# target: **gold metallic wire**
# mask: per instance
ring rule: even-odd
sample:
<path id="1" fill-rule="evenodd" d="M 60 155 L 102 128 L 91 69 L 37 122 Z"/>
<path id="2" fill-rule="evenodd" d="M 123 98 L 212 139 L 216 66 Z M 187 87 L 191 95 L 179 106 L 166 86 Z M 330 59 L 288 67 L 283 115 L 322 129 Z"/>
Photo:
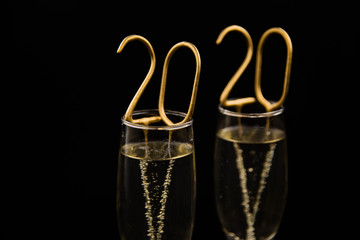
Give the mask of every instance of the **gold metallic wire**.
<path id="1" fill-rule="evenodd" d="M 256 98 L 265 108 L 268 112 L 276 109 L 282 106 L 284 102 L 288 92 L 289 88 L 290 77 L 292 58 L 293 49 L 291 40 L 288 34 L 283 29 L 279 28 L 271 28 L 264 33 L 260 39 L 257 49 L 256 59 L 255 74 L 255 86 L 254 84 Z M 283 38 L 286 44 L 287 50 L 287 57 L 284 78 L 283 89 L 281 98 L 275 103 L 271 103 L 267 100 L 265 98 L 262 93 L 261 86 L 261 73 L 262 59 L 262 55 L 264 44 L 266 40 L 270 35 L 275 33 L 280 34 Z"/>
<path id="2" fill-rule="evenodd" d="M 158 105 L 159 107 L 159 116 L 146 117 L 139 119 L 133 119 L 132 115 L 135 108 L 138 102 L 146 87 L 150 81 L 155 69 L 156 61 L 155 54 L 153 49 L 149 41 L 143 37 L 138 35 L 130 35 L 123 40 L 118 48 L 117 53 L 120 53 L 126 45 L 128 43 L 132 41 L 137 40 L 143 43 L 147 48 L 149 52 L 151 61 L 150 67 L 149 71 L 135 95 L 129 105 L 124 117 L 125 120 L 131 122 L 141 124 L 148 125 L 155 122 L 163 121 L 166 125 L 172 125 L 184 123 L 191 119 L 194 111 L 196 98 L 197 94 L 200 75 L 201 67 L 201 62 L 200 55 L 196 47 L 192 44 L 188 42 L 181 42 L 176 44 L 171 48 L 166 57 L 164 64 Z M 174 123 L 167 117 L 164 109 L 164 105 L 166 85 L 168 66 L 172 56 L 176 50 L 181 47 L 186 47 L 192 50 L 194 54 L 196 62 L 196 69 L 192 93 L 189 106 L 188 111 L 185 117 L 182 121 L 178 123 Z"/>
<path id="3" fill-rule="evenodd" d="M 201 67 L 201 60 L 200 55 L 196 47 L 192 44 L 188 42 L 181 42 L 176 44 L 171 48 L 166 57 L 163 68 L 162 78 L 160 90 L 158 107 L 161 118 L 167 125 L 174 125 L 174 124 L 167 116 L 165 112 L 164 105 L 166 86 L 168 67 L 171 59 L 173 55 L 176 50 L 182 47 L 186 47 L 190 49 L 193 53 L 195 57 L 196 63 L 196 69 L 191 98 L 187 113 L 184 119 L 180 122 L 175 124 L 180 124 L 189 121 L 192 117 L 194 111 L 196 98 L 197 94 L 200 75 Z"/>
<path id="4" fill-rule="evenodd" d="M 222 30 L 217 39 L 215 44 L 220 44 L 226 35 L 228 33 L 232 31 L 237 31 L 243 34 L 247 41 L 248 47 L 246 55 L 244 60 L 224 89 L 220 97 L 220 104 L 226 107 L 235 106 L 239 108 L 246 104 L 253 103 L 256 101 L 254 97 L 241 98 L 233 100 L 229 100 L 227 99 L 230 93 L 234 86 L 240 78 L 250 62 L 253 54 L 253 43 L 250 35 L 247 30 L 242 27 L 236 25 L 232 25 Z"/>
<path id="5" fill-rule="evenodd" d="M 250 97 L 234 99 L 235 100 L 228 100 L 228 97 L 234 86 L 237 82 L 247 67 L 251 60 L 253 53 L 253 43 L 251 37 L 247 31 L 243 28 L 236 25 L 232 25 L 222 30 L 218 37 L 216 41 L 217 45 L 221 43 L 226 34 L 232 31 L 237 31 L 243 34 L 247 41 L 248 46 L 247 53 L 243 62 L 228 83 L 224 89 L 220 97 L 220 105 L 227 107 L 236 107 L 237 111 L 241 111 L 241 109 L 244 105 L 256 102 L 256 100 L 265 107 L 266 111 L 272 111 L 282 106 L 284 102 L 288 92 L 290 79 L 290 75 L 292 59 L 292 55 L 293 49 L 291 40 L 288 34 L 283 29 L 279 28 L 272 28 L 266 31 L 262 36 L 259 42 L 256 55 L 255 78 L 254 84 L 255 94 L 256 98 Z M 261 74 L 262 58 L 263 46 L 266 40 L 270 35 L 275 33 L 280 34 L 285 41 L 287 49 L 287 56 L 282 95 L 280 99 L 276 103 L 271 103 L 263 96 L 261 88 Z"/>
<path id="6" fill-rule="evenodd" d="M 153 49 L 152 46 L 148 40 L 141 36 L 137 35 L 131 35 L 127 37 L 121 42 L 121 43 L 117 51 L 117 53 L 119 53 L 123 50 L 127 43 L 131 42 L 132 41 L 137 40 L 143 43 L 147 48 L 150 55 L 151 62 L 149 70 L 146 76 L 141 85 L 137 91 L 129 105 L 125 114 L 124 117 L 125 120 L 130 122 L 148 125 L 149 124 L 153 122 L 157 122 L 161 120 L 161 118 L 157 116 L 151 117 L 147 117 L 139 119 L 134 120 L 132 116 L 134 110 L 138 102 L 146 87 L 150 81 L 155 69 L 156 61 L 155 54 Z"/>

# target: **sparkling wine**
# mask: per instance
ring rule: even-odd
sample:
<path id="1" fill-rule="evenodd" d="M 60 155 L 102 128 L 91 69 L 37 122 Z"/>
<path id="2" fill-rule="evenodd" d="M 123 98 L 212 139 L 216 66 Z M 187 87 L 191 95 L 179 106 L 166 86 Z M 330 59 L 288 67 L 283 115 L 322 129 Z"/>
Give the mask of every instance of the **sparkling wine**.
<path id="1" fill-rule="evenodd" d="M 156 239 L 187 240 L 191 239 L 195 209 L 195 200 L 196 186 L 194 150 L 193 145 L 187 143 L 152 141 L 129 144 L 123 146 L 120 151 L 118 171 L 117 195 L 117 211 L 119 228 L 121 239 L 132 240 Z"/>
<path id="2" fill-rule="evenodd" d="M 222 129 L 217 133 L 215 149 L 215 185 L 216 203 L 219 216 L 224 231 L 229 239 L 240 240 L 240 239 L 253 240 L 258 239 L 265 240 L 270 239 L 275 235 L 280 224 L 284 208 L 287 191 L 287 160 L 285 131 L 271 127 L 267 132 L 265 128 L 232 126 Z"/>

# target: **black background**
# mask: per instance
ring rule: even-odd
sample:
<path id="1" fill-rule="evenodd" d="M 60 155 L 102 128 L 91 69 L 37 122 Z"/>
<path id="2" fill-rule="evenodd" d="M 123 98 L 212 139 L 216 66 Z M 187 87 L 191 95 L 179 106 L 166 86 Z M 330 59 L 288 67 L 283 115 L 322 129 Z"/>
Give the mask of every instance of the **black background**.
<path id="1" fill-rule="evenodd" d="M 162 4 L 113 1 L 38 1 L 12 1 L 8 3 L 10 15 L 10 44 L 2 47 L 9 55 L 4 69 L 9 72 L 4 89 L 6 117 L 10 131 L 8 141 L 15 148 L 10 148 L 9 171 L 5 168 L 9 205 L 6 217 L 5 239 L 18 239 L 23 236 L 41 239 L 76 238 L 119 239 L 116 223 L 115 202 L 116 171 L 120 136 L 120 120 L 147 72 L 150 61 L 145 47 L 140 43 L 134 42 L 128 45 L 121 54 L 115 54 L 120 43 L 127 35 L 140 34 L 150 41 L 156 53 L 157 65 L 155 74 L 135 109 L 156 108 L 157 104 L 163 62 L 168 51 L 177 42 L 188 41 L 196 45 L 201 55 L 202 68 L 194 119 L 198 188 L 196 218 L 193 239 L 225 239 L 216 215 L 213 193 L 212 159 L 216 122 L 218 99 L 227 82 L 241 63 L 245 54 L 246 44 L 240 34 L 230 33 L 218 47 L 215 42 L 220 31 L 230 25 L 240 25 L 248 30 L 256 47 L 262 33 L 271 27 L 283 27 L 293 40 L 294 53 L 289 94 L 285 104 L 289 162 L 289 194 L 284 217 L 276 239 L 300 239 L 333 236 L 341 217 L 334 216 L 344 211 L 337 207 L 333 200 L 343 193 L 348 194 L 349 184 L 337 184 L 341 174 L 353 164 L 351 152 L 339 147 L 340 133 L 356 134 L 355 118 L 351 113 L 355 112 L 357 73 L 359 50 L 359 28 L 356 7 L 343 2 L 315 4 L 302 1 L 290 4 L 286 1 L 246 2 L 183 2 Z M 181 49 L 174 56 L 170 64 L 165 107 L 169 109 L 186 111 L 189 102 L 195 66 L 194 58 L 189 50 Z M 270 38 L 265 46 L 263 65 L 263 92 L 268 99 L 279 99 L 281 92 L 286 49 L 281 38 L 275 36 Z M 253 96 L 254 58 L 230 97 Z M 351 174 L 344 174 L 345 182 L 351 182 Z M 352 149 L 349 142 L 345 149 Z M 329 220 L 329 224 L 319 224 Z"/>

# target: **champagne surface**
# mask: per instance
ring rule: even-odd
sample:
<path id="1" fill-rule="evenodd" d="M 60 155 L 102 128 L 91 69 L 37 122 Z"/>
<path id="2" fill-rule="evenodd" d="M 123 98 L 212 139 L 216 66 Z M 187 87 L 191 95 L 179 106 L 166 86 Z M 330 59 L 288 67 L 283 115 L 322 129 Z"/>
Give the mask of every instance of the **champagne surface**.
<path id="1" fill-rule="evenodd" d="M 217 134 L 215 148 L 215 186 L 216 204 L 220 220 L 224 231 L 229 239 L 240 240 L 240 239 L 253 240 L 258 239 L 265 240 L 270 239 L 275 235 L 280 224 L 285 204 L 287 189 L 287 159 L 285 131 L 278 129 L 270 128 L 268 132 L 263 128 L 247 127 L 243 125 L 241 129 L 237 126 L 219 130 Z"/>
<path id="2" fill-rule="evenodd" d="M 128 144 L 121 148 L 119 161 L 117 191 L 117 211 L 119 228 L 121 239 L 154 239 L 158 240 L 162 239 L 183 240 L 191 239 L 195 209 L 195 198 L 196 186 L 194 150 L 193 145 L 185 143 L 171 142 L 145 142 L 140 143 Z"/>

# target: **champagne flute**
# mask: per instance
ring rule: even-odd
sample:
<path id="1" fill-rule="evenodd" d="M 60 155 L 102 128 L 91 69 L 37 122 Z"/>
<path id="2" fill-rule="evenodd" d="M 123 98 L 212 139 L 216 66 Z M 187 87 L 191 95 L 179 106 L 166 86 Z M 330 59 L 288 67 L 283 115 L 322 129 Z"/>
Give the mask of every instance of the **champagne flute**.
<path id="1" fill-rule="evenodd" d="M 242 27 L 234 25 L 226 28 L 220 33 L 216 43 L 220 43 L 228 32 L 235 31 L 242 33 L 248 44 L 247 52 L 244 60 L 221 94 L 220 98 L 219 113 L 214 156 L 215 195 L 217 210 L 224 232 L 229 240 L 268 240 L 273 238 L 277 232 L 284 210 L 287 193 L 287 163 L 286 134 L 283 119 L 284 110 L 283 106 L 289 87 L 290 73 L 292 58 L 292 45 L 291 40 L 287 33 L 281 28 L 270 28 L 261 37 L 257 48 L 256 57 L 254 89 L 256 98 L 252 97 L 233 99 L 227 99 L 230 93 L 236 83 L 251 61 L 253 50 L 252 40 L 248 32 Z M 262 52 L 266 39 L 273 33 L 282 35 L 287 48 L 287 55 L 282 95 L 277 102 L 269 101 L 263 96 L 261 85 Z"/>
<path id="2" fill-rule="evenodd" d="M 150 54 L 151 64 L 147 75 L 135 95 L 122 119 L 121 142 L 117 176 L 117 197 L 116 206 L 118 222 L 118 227 L 121 239 L 125 240 L 142 240 L 146 239 L 155 240 L 191 240 L 195 211 L 196 179 L 193 128 L 192 116 L 194 109 L 200 74 L 201 64 L 200 55 L 197 49 L 193 44 L 184 41 L 176 44 L 170 49 L 165 59 L 159 97 L 158 109 L 134 111 L 135 107 L 152 76 L 155 68 L 155 54 L 151 45 L 147 39 L 138 35 L 130 35 L 123 40 L 118 49 L 120 53 L 127 43 L 136 40 L 140 41 L 145 44 Z M 165 110 L 164 105 L 168 67 L 174 52 L 181 47 L 189 48 L 193 52 L 196 62 L 196 68 L 192 94 L 187 114 L 175 111 Z"/>
<path id="3" fill-rule="evenodd" d="M 194 223 L 196 188 L 195 157 L 194 151 L 193 124 L 192 120 L 179 124 L 168 126 L 161 122 L 154 125 L 137 124 L 122 119 L 121 147 L 118 166 L 117 193 L 117 200 L 116 204 L 119 232 L 122 239 L 132 239 L 136 240 L 153 239 L 190 240 Z M 146 118 L 159 115 L 157 110 L 134 111 L 133 116 L 137 118 Z M 166 111 L 167 116 L 172 120 L 176 121 L 184 118 L 186 114 L 174 111 Z"/>
<path id="4" fill-rule="evenodd" d="M 260 239 L 272 239 L 276 233 L 280 224 L 285 204 L 287 193 L 287 163 L 286 134 L 283 121 L 283 108 L 270 112 L 249 113 L 232 111 L 219 106 L 219 118 L 216 137 L 214 174 L 215 178 L 215 196 L 218 215 L 224 231 L 228 239 L 238 240 L 243 239 L 251 240 Z"/>

